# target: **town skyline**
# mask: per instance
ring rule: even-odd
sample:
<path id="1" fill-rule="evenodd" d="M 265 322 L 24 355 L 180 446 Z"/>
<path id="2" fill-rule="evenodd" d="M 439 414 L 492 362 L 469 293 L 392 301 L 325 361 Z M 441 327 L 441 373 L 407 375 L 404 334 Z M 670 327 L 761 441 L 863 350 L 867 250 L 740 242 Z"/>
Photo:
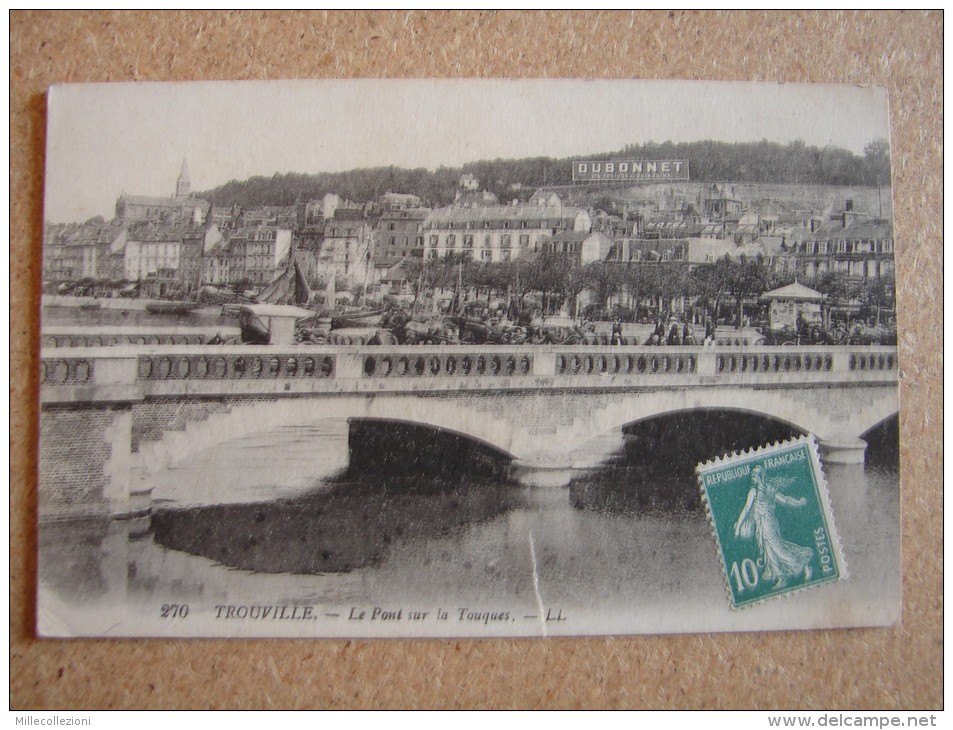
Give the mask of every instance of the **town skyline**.
<path id="1" fill-rule="evenodd" d="M 432 170 L 503 158 L 549 157 L 560 158 L 603 154 L 634 144 L 684 143 L 711 139 L 728 143 L 768 141 L 786 144 L 799 140 L 810 146 L 842 148 L 858 155 L 873 140 L 890 138 L 885 114 L 870 114 L 871 102 L 886 108 L 886 94 L 874 87 L 802 86 L 797 108 L 790 105 L 790 85 L 757 84 L 757 112 L 750 111 L 752 86 L 731 83 L 587 81 L 363 80 L 342 82 L 206 82 L 198 84 L 114 84 L 60 85 L 50 89 L 45 220 L 55 223 L 83 221 L 98 215 L 110 219 L 119 194 L 168 195 L 183 158 L 188 158 L 193 190 L 208 191 L 233 180 L 290 173 L 319 174 L 388 166 Z M 279 110 L 278 114 L 248 115 L 247 109 Z M 673 124 L 672 105 L 686 110 Z M 553 84 L 565 93 L 551 94 Z M 805 105 L 816 113 L 803 115 Z M 429 104 L 438 112 L 424 113 Z"/>

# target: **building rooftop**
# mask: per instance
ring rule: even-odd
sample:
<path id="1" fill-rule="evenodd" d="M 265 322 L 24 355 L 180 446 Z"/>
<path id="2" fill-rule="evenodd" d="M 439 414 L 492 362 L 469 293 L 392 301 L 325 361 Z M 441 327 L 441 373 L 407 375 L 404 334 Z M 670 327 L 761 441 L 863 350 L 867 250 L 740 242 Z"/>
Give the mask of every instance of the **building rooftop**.
<path id="1" fill-rule="evenodd" d="M 480 223 L 498 221 L 572 221 L 585 209 L 565 205 L 560 208 L 522 204 L 523 205 L 497 205 L 469 207 L 450 206 L 434 210 L 427 219 L 427 225 L 442 227 L 449 223 Z"/>
<path id="2" fill-rule="evenodd" d="M 792 299 L 806 301 L 821 301 L 823 298 L 823 294 L 802 284 L 796 282 L 786 286 L 764 293 L 762 298 L 777 299 Z"/>

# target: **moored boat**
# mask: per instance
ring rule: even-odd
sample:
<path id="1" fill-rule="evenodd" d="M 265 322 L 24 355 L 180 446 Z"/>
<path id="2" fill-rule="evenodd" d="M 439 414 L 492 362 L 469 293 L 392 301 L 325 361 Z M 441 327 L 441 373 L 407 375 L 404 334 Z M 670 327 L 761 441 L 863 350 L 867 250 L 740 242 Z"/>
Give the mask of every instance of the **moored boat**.
<path id="1" fill-rule="evenodd" d="M 170 301 L 168 302 L 157 302 L 146 304 L 145 308 L 147 312 L 154 314 L 176 314 L 185 315 L 202 305 L 195 302 L 182 302 Z"/>
<path id="2" fill-rule="evenodd" d="M 369 327 L 377 327 L 380 325 L 384 309 L 366 310 L 355 309 L 357 310 L 340 310 L 331 312 L 331 325 L 332 329 L 356 328 Z"/>

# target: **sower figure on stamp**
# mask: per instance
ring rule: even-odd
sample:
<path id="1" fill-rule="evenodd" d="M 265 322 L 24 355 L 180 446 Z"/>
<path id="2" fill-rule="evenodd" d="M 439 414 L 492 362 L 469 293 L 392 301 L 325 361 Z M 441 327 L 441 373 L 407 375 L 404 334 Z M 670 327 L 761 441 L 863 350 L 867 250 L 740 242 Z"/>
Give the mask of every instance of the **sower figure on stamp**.
<path id="1" fill-rule="evenodd" d="M 811 573 L 809 564 L 813 556 L 813 550 L 782 539 L 775 510 L 778 503 L 796 508 L 806 505 L 806 498 L 792 498 L 780 493 L 781 479 L 766 479 L 762 465 L 755 465 L 751 473 L 752 484 L 744 507 L 734 527 L 734 537 L 749 538 L 755 536 L 763 561 L 763 577 L 767 580 L 776 580 L 775 588 L 783 587 L 789 579 L 804 573 L 804 580 L 810 580 Z"/>

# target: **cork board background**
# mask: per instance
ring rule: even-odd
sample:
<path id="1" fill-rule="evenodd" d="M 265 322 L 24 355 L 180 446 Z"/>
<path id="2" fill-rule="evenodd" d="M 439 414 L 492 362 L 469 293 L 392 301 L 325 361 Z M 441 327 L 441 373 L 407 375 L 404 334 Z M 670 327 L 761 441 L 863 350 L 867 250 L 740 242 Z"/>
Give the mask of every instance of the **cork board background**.
<path id="1" fill-rule="evenodd" d="M 11 12 L 11 227 L 11 700 L 12 709 L 203 708 L 843 708 L 942 708 L 942 327 L 942 13 L 896 12 L 439 12 L 167 12 Z M 561 77 L 710 79 L 877 84 L 889 89 L 900 324 L 904 606 L 902 623 L 895 628 L 758 634 L 533 640 L 415 641 L 192 640 L 188 641 L 39 641 L 34 635 L 37 395 L 46 88 L 56 82 L 157 80 L 356 77 Z"/>

